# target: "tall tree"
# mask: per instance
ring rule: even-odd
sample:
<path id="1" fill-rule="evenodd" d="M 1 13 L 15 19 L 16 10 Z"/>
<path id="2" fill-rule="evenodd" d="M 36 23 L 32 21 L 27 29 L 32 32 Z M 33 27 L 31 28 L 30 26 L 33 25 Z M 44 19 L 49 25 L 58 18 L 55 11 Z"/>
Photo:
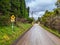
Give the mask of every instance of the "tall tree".
<path id="1" fill-rule="evenodd" d="M 4 15 L 9 15 L 10 11 L 9 12 L 10 9 L 10 5 L 11 7 L 10 2 L 10 0 L 0 0 L 0 13 L 2 13 Z"/>
<path id="2" fill-rule="evenodd" d="M 60 0 L 57 0 L 57 3 L 56 4 L 59 9 L 60 7 Z"/>

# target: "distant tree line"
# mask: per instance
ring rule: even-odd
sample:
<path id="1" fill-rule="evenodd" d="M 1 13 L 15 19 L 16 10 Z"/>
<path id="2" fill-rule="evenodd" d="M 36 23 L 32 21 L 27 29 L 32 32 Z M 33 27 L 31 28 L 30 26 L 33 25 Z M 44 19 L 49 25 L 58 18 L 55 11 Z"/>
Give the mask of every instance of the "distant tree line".
<path id="1" fill-rule="evenodd" d="M 43 24 L 45 25 L 43 26 L 46 26 L 52 29 L 56 29 L 60 34 L 60 7 L 58 7 L 59 4 L 60 6 L 60 0 L 57 2 L 57 8 L 55 9 L 53 9 L 55 10 L 51 12 L 47 10 L 46 10 L 45 14 L 40 18 L 40 22 Z"/>

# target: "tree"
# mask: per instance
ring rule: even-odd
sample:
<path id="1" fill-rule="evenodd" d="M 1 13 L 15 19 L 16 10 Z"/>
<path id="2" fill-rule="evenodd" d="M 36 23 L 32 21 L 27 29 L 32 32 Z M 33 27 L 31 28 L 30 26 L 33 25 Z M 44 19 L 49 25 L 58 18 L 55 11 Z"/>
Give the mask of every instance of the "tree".
<path id="1" fill-rule="evenodd" d="M 1 21 L 1 20 L 5 20 L 4 23 L 6 21 L 6 22 L 9 22 L 7 20 L 10 20 L 9 18 L 10 18 L 11 15 L 15 15 L 16 16 L 16 18 L 26 18 L 27 19 L 29 15 L 29 8 L 26 8 L 25 0 L 0 0 L 0 16 L 1 18 L 0 19 L 2 19 L 0 20 L 2 23 L 3 21 Z M 3 19 L 3 18 L 5 18 Z M 5 19 L 6 19 L 6 20 Z"/>
<path id="2" fill-rule="evenodd" d="M 60 9 L 60 0 L 57 0 L 56 4 L 58 9 L 59 7 Z"/>
<path id="3" fill-rule="evenodd" d="M 9 9 L 10 11 L 10 0 L 0 0 L 0 13 L 2 13 L 2 15 L 9 15 L 10 13 Z"/>
<path id="4" fill-rule="evenodd" d="M 26 8 L 25 13 L 25 18 L 29 18 L 29 12 L 30 8 L 28 8 L 30 7 Z"/>

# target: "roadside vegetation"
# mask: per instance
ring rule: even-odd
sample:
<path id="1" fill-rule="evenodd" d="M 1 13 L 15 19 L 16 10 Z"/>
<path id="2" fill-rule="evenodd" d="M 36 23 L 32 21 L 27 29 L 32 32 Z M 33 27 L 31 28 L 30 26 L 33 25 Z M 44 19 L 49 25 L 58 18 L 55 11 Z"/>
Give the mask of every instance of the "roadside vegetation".
<path id="1" fill-rule="evenodd" d="M 41 26 L 46 30 L 50 32 L 60 38 L 60 34 L 58 33 L 59 32 L 54 29 L 49 28 L 43 25 L 39 25 Z"/>
<path id="2" fill-rule="evenodd" d="M 22 22 L 26 21 L 27 22 L 31 22 L 32 20 L 33 19 L 29 18 L 29 7 L 26 8 L 26 5 L 25 0 L 0 0 L 0 26 L 5 26 L 10 24 L 12 22 L 10 20 L 12 19 L 10 19 L 13 14 L 16 18 L 15 24 L 16 23 L 18 22 L 16 21 L 21 21 L 22 19 Z"/>
<path id="3" fill-rule="evenodd" d="M 46 10 L 45 14 L 40 18 L 38 19 L 42 25 L 44 25 L 45 28 L 56 35 L 58 35 L 60 38 L 60 0 L 58 0 L 56 4 L 57 6 L 57 8 L 52 11 L 50 11 Z"/>
<path id="4" fill-rule="evenodd" d="M 8 45 L 12 44 L 15 40 L 28 30 L 30 28 L 31 28 L 32 25 L 28 23 L 20 23 L 19 26 L 20 27 L 14 26 L 14 30 L 13 31 L 11 25 L 2 27 L 0 27 L 0 45 Z"/>
<path id="5" fill-rule="evenodd" d="M 25 0 L 0 0 L 0 45 L 9 45 L 13 42 L 20 36 L 25 32 L 32 26 L 31 23 L 33 20 L 32 18 L 29 18 L 29 7 L 26 8 L 26 5 Z M 11 16 L 14 15 L 15 17 L 15 21 L 13 22 L 14 24 L 14 28 L 12 32 L 12 27 Z"/>

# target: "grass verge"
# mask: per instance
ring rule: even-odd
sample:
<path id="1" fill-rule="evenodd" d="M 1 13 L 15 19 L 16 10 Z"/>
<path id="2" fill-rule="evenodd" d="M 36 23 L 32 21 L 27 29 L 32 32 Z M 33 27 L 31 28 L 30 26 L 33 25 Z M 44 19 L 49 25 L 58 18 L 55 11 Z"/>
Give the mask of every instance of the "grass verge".
<path id="1" fill-rule="evenodd" d="M 50 32 L 60 38 L 60 33 L 59 35 L 58 31 L 51 29 L 41 24 L 40 24 L 44 29 Z"/>
<path id="2" fill-rule="evenodd" d="M 4 27 L 0 27 L 0 45 L 9 45 L 13 42 L 25 32 L 33 25 L 26 23 L 20 23 L 20 25 L 19 23 L 20 27 L 14 26 L 14 30 L 12 31 L 11 25 L 9 26 Z"/>

